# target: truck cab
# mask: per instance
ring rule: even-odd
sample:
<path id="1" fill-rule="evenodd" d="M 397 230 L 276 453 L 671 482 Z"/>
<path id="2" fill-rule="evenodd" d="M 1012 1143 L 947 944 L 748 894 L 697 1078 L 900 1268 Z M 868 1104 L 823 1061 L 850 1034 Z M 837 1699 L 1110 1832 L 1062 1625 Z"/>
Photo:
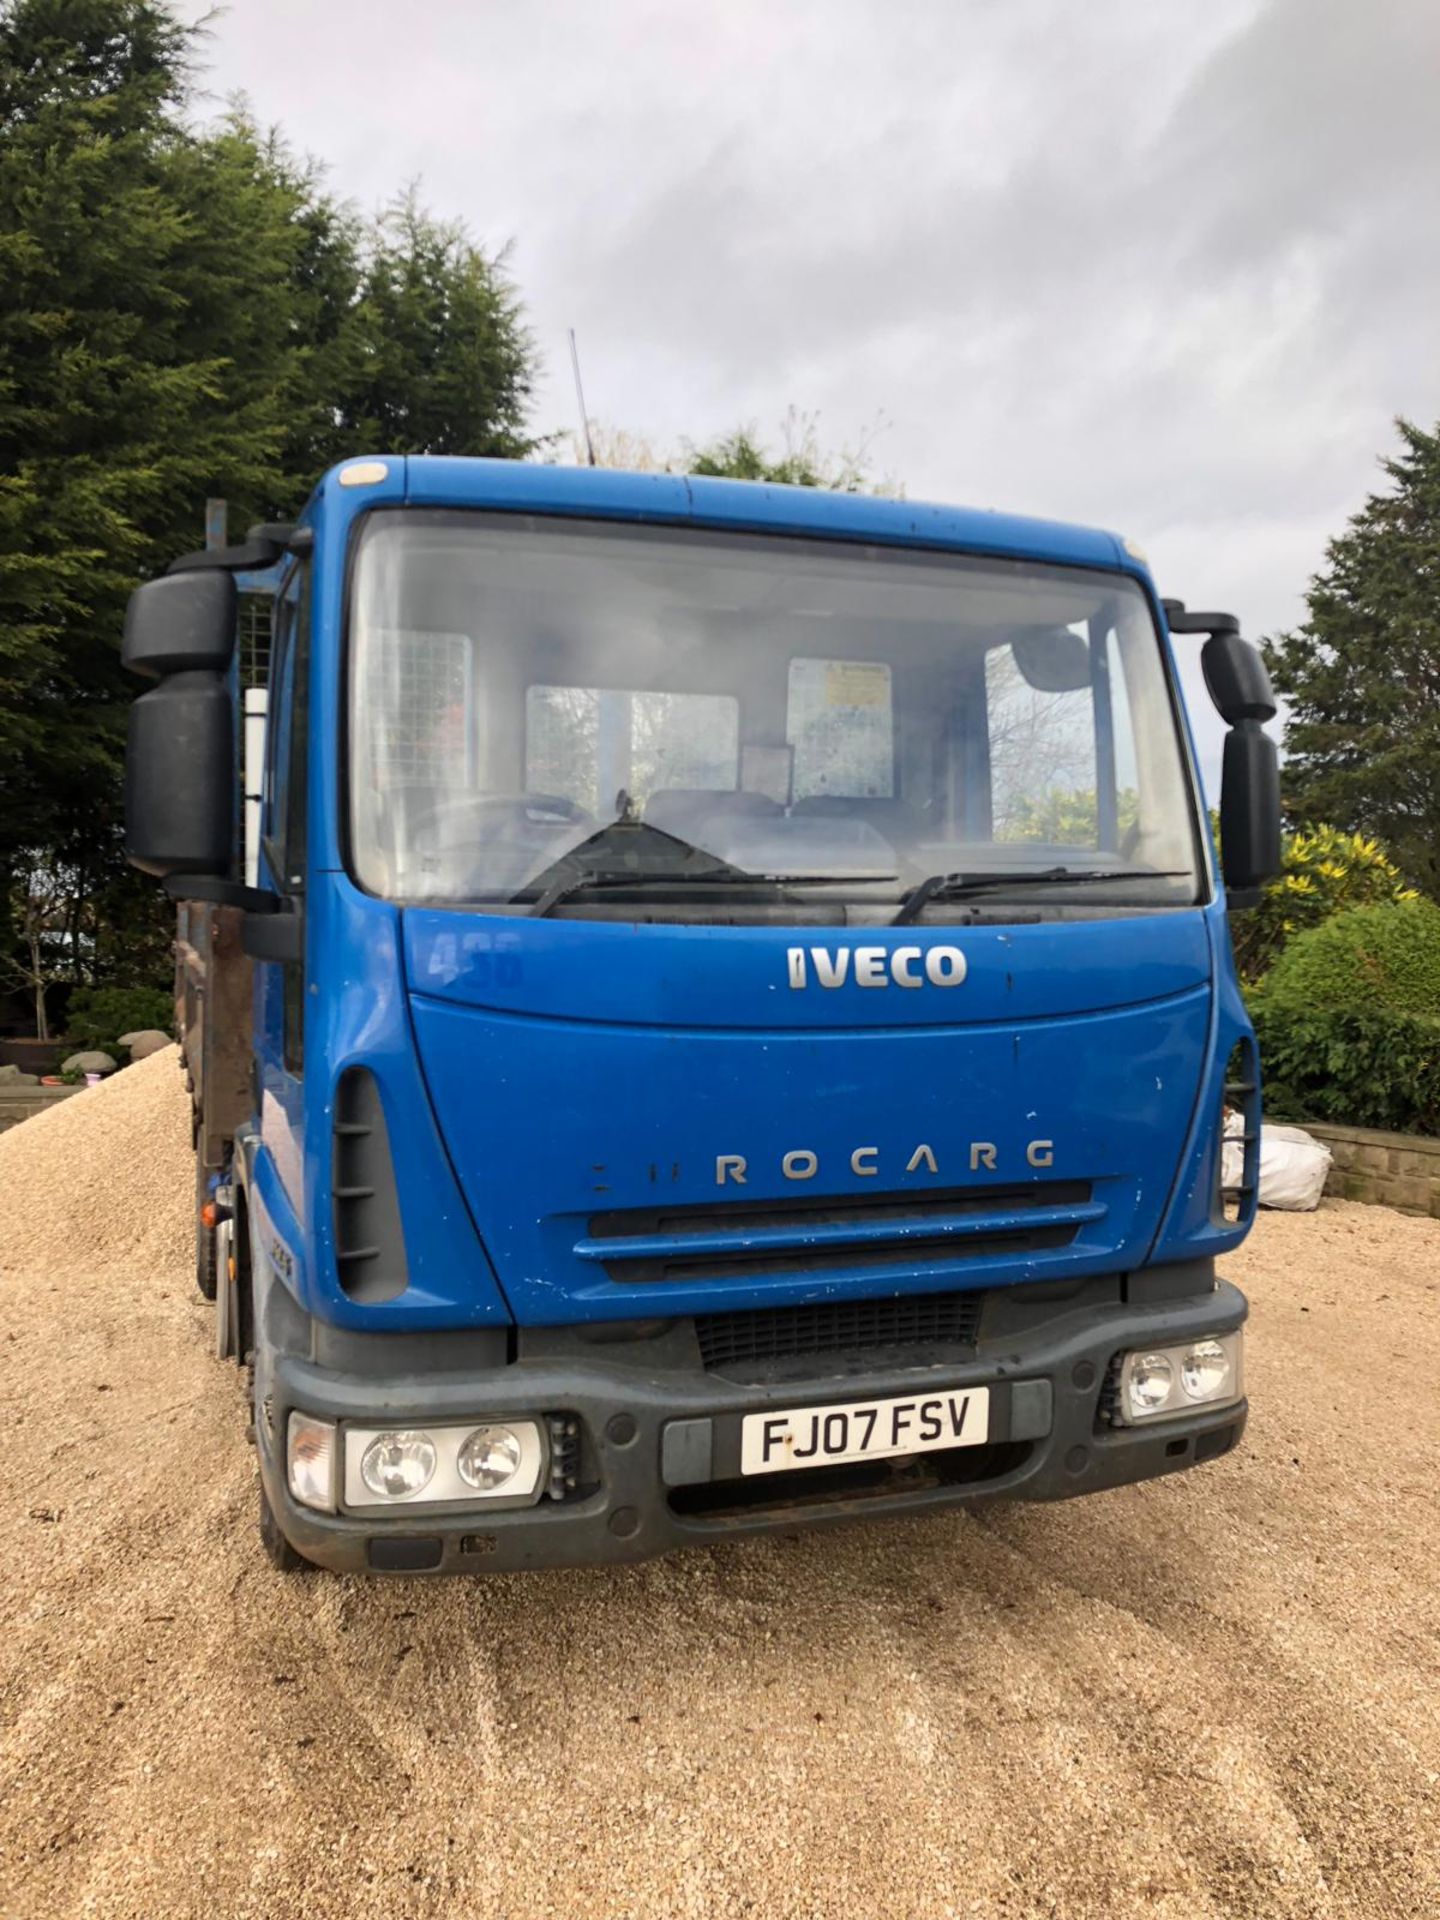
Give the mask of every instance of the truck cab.
<path id="1" fill-rule="evenodd" d="M 1202 634 L 1206 683 L 1228 726 L 1220 814 L 1230 897 L 1247 900 L 1278 865 L 1278 790 L 1269 681 L 1232 619 L 1162 603 L 1136 552 L 1109 533 L 1018 518 L 776 486 L 464 459 L 388 456 L 347 462 L 324 477 L 295 527 L 258 528 L 245 546 L 188 556 L 132 598 L 124 656 L 154 684 L 132 709 L 127 798 L 130 855 L 180 902 L 186 1050 L 196 1100 L 198 1270 L 217 1295 L 217 1349 L 251 1367 L 264 1543 L 281 1564 L 378 1571 L 478 1571 L 627 1560 L 750 1532 L 998 1498 L 1058 1499 L 1190 1467 L 1230 1450 L 1244 1431 L 1243 1297 L 1216 1269 L 1252 1224 L 1259 1120 L 1256 1050 L 1232 967 L 1225 902 L 1170 637 Z M 257 565 L 277 565 L 262 782 L 246 858 L 234 583 Z M 1243 1140 L 1241 1182 L 1221 1187 L 1226 1126 Z"/>

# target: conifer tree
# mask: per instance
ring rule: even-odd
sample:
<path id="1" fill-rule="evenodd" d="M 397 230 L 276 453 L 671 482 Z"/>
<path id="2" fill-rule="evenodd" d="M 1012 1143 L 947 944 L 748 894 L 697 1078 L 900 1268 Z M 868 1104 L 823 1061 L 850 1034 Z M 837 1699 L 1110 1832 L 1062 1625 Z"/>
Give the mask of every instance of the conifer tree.
<path id="1" fill-rule="evenodd" d="M 1380 837 L 1410 880 L 1432 895 L 1440 895 L 1440 435 L 1400 420 L 1401 451 L 1382 463 L 1394 486 L 1368 499 L 1344 532 L 1329 543 L 1325 567 L 1310 585 L 1306 624 L 1265 644 L 1273 682 L 1288 704 L 1283 785 L 1288 814 L 1299 826 L 1319 821 Z"/>
<path id="2" fill-rule="evenodd" d="M 215 128 L 196 128 L 188 111 L 205 30 L 185 25 L 159 0 L 0 0 L 0 631 L 0 964 L 19 939 L 15 894 L 26 876 L 72 875 L 75 894 L 64 906 L 70 972 L 123 980 L 164 968 L 165 934 L 155 892 L 127 872 L 121 847 L 120 792 L 125 715 L 135 690 L 118 665 L 124 606 L 131 588 L 201 542 L 205 499 L 225 497 L 233 529 L 295 512 L 326 465 L 361 450 L 523 454 L 533 358 L 516 297 L 498 261 L 425 213 L 412 192 L 382 222 L 366 224 L 324 192 L 316 170 L 237 110 Z"/>

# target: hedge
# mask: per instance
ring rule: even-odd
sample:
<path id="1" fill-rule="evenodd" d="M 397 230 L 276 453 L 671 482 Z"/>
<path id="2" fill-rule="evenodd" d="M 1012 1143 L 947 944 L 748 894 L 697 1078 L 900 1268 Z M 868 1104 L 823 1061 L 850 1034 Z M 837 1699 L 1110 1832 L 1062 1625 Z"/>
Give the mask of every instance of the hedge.
<path id="1" fill-rule="evenodd" d="M 1378 1010 L 1301 1008 L 1277 1005 L 1263 994 L 1250 1006 L 1260 1048 L 1266 1116 L 1276 1120 L 1314 1121 L 1440 1136 L 1440 1019 Z"/>
<path id="2" fill-rule="evenodd" d="M 1382 1010 L 1427 1018 L 1440 1016 L 1440 908 L 1425 900 L 1375 905 L 1350 908 L 1299 934 L 1286 945 L 1267 975 L 1259 994 L 1267 1004 L 1301 1010 Z"/>
<path id="3" fill-rule="evenodd" d="M 123 1033 L 144 1030 L 173 1031 L 175 1020 L 174 996 L 159 989 L 142 986 L 81 987 L 72 992 L 65 1022 L 66 1039 L 76 1047 L 113 1049 Z"/>

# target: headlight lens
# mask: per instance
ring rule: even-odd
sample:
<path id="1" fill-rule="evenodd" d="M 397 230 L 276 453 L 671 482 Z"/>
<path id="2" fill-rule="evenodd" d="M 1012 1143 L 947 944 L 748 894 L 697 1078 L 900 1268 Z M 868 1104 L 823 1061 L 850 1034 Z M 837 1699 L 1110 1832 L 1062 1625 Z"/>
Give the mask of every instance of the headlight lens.
<path id="1" fill-rule="evenodd" d="M 456 1463 L 459 1474 L 468 1486 L 487 1493 L 497 1490 L 514 1477 L 521 1464 L 522 1450 L 520 1439 L 506 1426 L 481 1427 L 466 1439 L 459 1450 Z"/>
<path id="2" fill-rule="evenodd" d="M 426 1434 L 412 1431 L 379 1434 L 365 1449 L 360 1462 L 361 1477 L 369 1491 L 378 1498 L 389 1500 L 409 1499 L 424 1491 L 435 1473 L 436 1455 L 434 1444 Z"/>
<path id="3" fill-rule="evenodd" d="M 1157 1352 L 1136 1356 L 1131 1363 L 1128 1382 L 1129 1398 L 1134 1411 L 1143 1414 L 1158 1411 L 1170 1397 L 1175 1372 L 1169 1359 L 1164 1353 Z"/>
<path id="4" fill-rule="evenodd" d="M 1230 1370 L 1228 1354 L 1218 1340 L 1207 1340 L 1194 1345 L 1187 1350 L 1181 1363 L 1181 1383 L 1185 1393 L 1194 1401 L 1214 1400 L 1226 1384 Z"/>

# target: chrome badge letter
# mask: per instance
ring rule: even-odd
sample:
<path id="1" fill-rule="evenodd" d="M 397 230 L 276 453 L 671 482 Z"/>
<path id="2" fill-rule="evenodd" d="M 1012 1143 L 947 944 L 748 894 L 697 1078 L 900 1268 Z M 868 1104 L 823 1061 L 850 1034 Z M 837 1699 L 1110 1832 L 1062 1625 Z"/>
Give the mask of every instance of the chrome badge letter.
<path id="1" fill-rule="evenodd" d="M 851 948 L 793 947 L 787 950 L 788 983 L 791 989 L 806 989 L 812 969 L 816 983 L 829 990 L 843 986 L 848 978 L 861 988 L 883 988 L 892 985 L 914 989 L 923 985 L 918 969 L 923 965 L 924 980 L 937 987 L 956 987 L 966 978 L 967 964 L 963 951 L 954 945 L 934 945 L 922 950 L 917 946 L 855 948 L 852 955 Z"/>

